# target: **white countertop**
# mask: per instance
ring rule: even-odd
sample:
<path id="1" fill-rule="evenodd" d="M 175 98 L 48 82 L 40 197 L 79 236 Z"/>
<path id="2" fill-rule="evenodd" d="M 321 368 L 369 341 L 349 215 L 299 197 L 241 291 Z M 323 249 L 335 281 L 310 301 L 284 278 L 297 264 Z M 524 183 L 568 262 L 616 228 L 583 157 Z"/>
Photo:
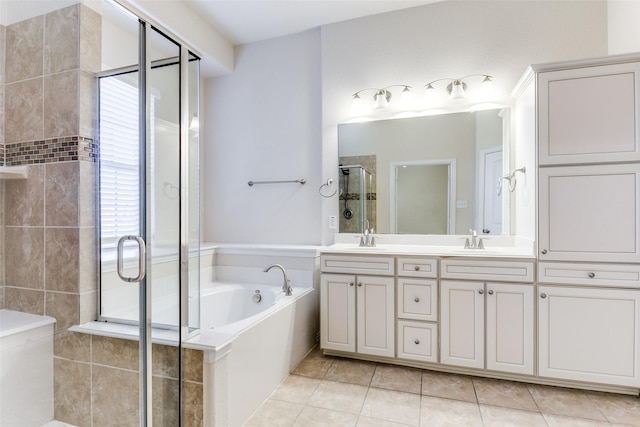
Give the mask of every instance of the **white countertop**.
<path id="1" fill-rule="evenodd" d="M 532 241 L 512 236 L 477 236 L 483 238 L 484 249 L 464 249 L 465 236 L 419 236 L 397 235 L 376 235 L 376 247 L 359 247 L 359 235 L 337 235 L 335 244 L 318 249 L 321 254 L 392 255 L 409 256 L 413 255 L 445 257 L 463 257 L 518 258 L 535 259 L 534 245 Z"/>
<path id="2" fill-rule="evenodd" d="M 447 246 L 425 245 L 396 245 L 392 244 L 380 245 L 373 247 L 361 247 L 351 244 L 336 244 L 322 248 L 320 254 L 352 254 L 383 255 L 399 255 L 403 256 L 412 255 L 446 257 L 479 257 L 502 258 L 524 258 L 531 259 L 535 257 L 531 251 L 525 248 L 513 247 L 497 247 L 481 249 L 464 249 L 463 247 Z"/>

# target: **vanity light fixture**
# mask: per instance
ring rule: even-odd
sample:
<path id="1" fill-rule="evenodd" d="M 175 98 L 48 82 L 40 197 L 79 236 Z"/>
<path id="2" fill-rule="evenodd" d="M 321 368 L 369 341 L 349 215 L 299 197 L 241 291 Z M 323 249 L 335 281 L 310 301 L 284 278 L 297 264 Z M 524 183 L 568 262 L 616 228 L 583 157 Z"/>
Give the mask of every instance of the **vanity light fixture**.
<path id="1" fill-rule="evenodd" d="M 444 78 L 435 80 L 425 84 L 424 98 L 427 104 L 433 104 L 437 96 L 437 90 L 433 85 L 438 82 L 445 81 L 449 81 L 446 87 L 446 90 L 449 95 L 451 100 L 457 102 L 461 102 L 466 100 L 467 83 L 463 80 L 473 77 L 483 77 L 483 79 L 480 86 L 483 93 L 487 93 L 491 91 L 493 83 L 492 80 L 492 76 L 484 74 L 472 74 L 458 78 Z"/>
<path id="2" fill-rule="evenodd" d="M 400 106 L 403 108 L 411 108 L 412 101 L 411 86 L 407 85 L 391 85 L 381 88 L 368 88 L 360 90 L 352 95 L 352 102 L 351 111 L 353 115 L 361 115 L 364 111 L 364 103 L 360 95 L 362 93 L 368 91 L 374 91 L 373 100 L 373 107 L 377 110 L 381 110 L 387 108 L 392 98 L 392 94 L 388 89 L 395 87 L 403 87 L 400 97 Z"/>

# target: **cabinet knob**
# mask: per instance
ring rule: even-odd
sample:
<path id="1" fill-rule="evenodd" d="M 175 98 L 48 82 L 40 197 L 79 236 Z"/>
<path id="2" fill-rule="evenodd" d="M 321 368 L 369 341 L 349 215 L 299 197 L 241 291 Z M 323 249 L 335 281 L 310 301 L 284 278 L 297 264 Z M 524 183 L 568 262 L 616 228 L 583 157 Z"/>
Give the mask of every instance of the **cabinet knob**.
<path id="1" fill-rule="evenodd" d="M 358 283 L 358 285 L 356 286 L 361 287 L 364 285 L 361 283 L 362 282 Z"/>
<path id="2" fill-rule="evenodd" d="M 479 291 L 478 289 L 478 293 L 482 295 L 483 293 L 484 295 L 484 290 L 480 289 Z"/>
<path id="3" fill-rule="evenodd" d="M 354 286 L 354 283 L 353 282 L 349 282 L 349 286 Z"/>
<path id="4" fill-rule="evenodd" d="M 488 293 L 489 295 L 493 295 L 494 293 L 494 291 L 493 290 L 489 290 Z"/>
<path id="5" fill-rule="evenodd" d="M 593 272 L 589 272 L 588 275 L 589 278 L 593 278 L 595 277 L 595 273 Z"/>
<path id="6" fill-rule="evenodd" d="M 414 300 L 414 302 L 418 303 L 419 301 L 420 303 L 420 298 L 419 297 L 415 297 Z"/>
<path id="7" fill-rule="evenodd" d="M 545 293 L 541 293 L 540 296 L 543 300 L 544 299 L 547 297 L 547 294 Z"/>
<path id="8" fill-rule="evenodd" d="M 417 339 L 413 342 L 417 345 L 420 344 L 420 340 L 418 339 Z"/>
<path id="9" fill-rule="evenodd" d="M 546 249 L 542 249 L 541 253 L 543 254 L 547 254 L 547 250 Z"/>
<path id="10" fill-rule="evenodd" d="M 416 265 L 414 268 L 415 271 L 419 271 L 420 270 L 420 266 Z"/>

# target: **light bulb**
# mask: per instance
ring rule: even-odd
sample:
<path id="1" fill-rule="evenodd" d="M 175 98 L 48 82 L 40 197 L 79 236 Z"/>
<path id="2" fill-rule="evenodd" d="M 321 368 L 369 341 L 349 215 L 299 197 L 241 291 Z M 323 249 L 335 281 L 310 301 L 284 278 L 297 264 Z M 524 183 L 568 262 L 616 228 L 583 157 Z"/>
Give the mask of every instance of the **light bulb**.
<path id="1" fill-rule="evenodd" d="M 351 108 L 351 114 L 355 116 L 361 115 L 363 113 L 364 107 L 362 99 L 360 98 L 358 94 L 354 94 L 353 96 Z"/>
<path id="2" fill-rule="evenodd" d="M 436 89 L 430 84 L 428 84 L 424 92 L 424 99 L 425 103 L 429 106 L 434 104 L 436 99 Z"/>
<path id="3" fill-rule="evenodd" d="M 412 108 L 413 106 L 413 96 L 411 92 L 411 90 L 409 86 L 405 86 L 401 93 L 400 102 L 400 107 L 403 109 L 408 110 Z"/>
<path id="4" fill-rule="evenodd" d="M 391 96 L 391 94 L 387 91 L 383 89 L 377 92 L 374 96 L 374 108 L 377 109 L 383 109 L 387 107 Z"/>
<path id="5" fill-rule="evenodd" d="M 493 86 L 492 77 L 487 75 L 484 79 L 481 84 L 481 89 L 482 93 L 486 95 L 491 94 L 493 90 Z"/>
<path id="6" fill-rule="evenodd" d="M 466 99 L 465 98 L 464 84 L 462 81 L 458 80 L 454 80 L 449 86 L 450 86 L 450 96 L 452 100 L 457 100 L 457 101 Z"/>

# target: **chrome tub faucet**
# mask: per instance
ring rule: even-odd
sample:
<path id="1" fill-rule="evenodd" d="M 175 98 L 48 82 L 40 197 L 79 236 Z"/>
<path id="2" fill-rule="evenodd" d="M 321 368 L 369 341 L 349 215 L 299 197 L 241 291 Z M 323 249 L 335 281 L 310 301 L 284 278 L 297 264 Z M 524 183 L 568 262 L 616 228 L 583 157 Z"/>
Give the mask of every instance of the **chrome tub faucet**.
<path id="1" fill-rule="evenodd" d="M 284 280 L 282 290 L 285 294 L 285 295 L 290 296 L 292 295 L 293 290 L 290 284 L 290 280 L 287 277 L 287 275 L 284 267 L 280 264 L 271 264 L 271 265 L 267 267 L 263 270 L 265 273 L 270 271 L 274 267 L 279 269 L 282 271 Z"/>

